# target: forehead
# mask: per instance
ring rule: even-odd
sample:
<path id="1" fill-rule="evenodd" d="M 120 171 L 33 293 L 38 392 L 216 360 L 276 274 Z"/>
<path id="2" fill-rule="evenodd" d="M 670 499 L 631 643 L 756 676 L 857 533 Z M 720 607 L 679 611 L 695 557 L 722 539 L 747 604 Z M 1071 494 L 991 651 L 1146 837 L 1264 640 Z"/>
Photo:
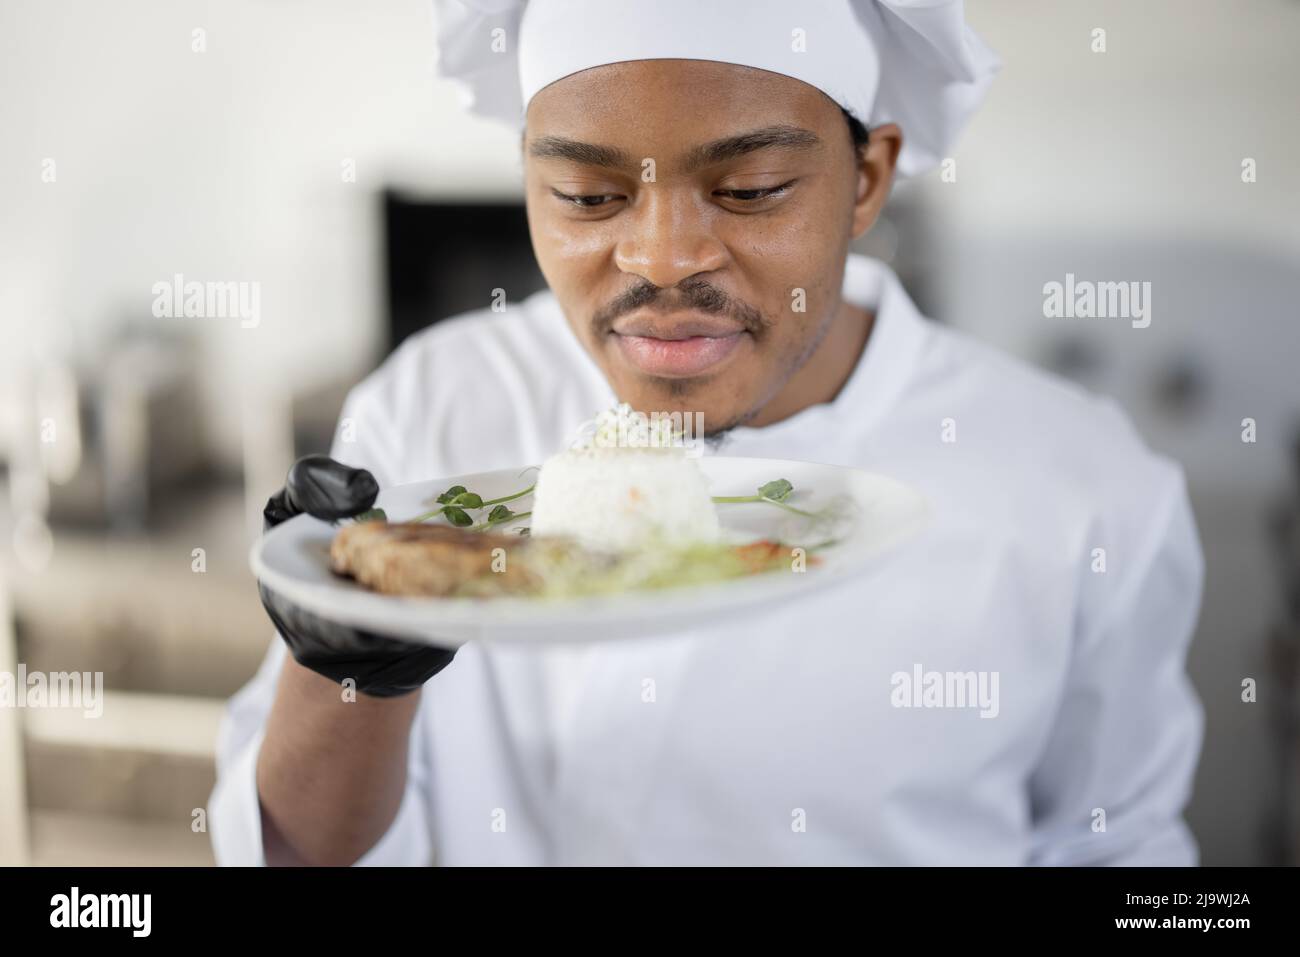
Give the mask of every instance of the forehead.
<path id="1" fill-rule="evenodd" d="M 741 65 L 698 60 L 660 59 L 623 62 L 591 68 L 561 79 L 540 90 L 528 104 L 525 138 L 554 135 L 591 142 L 688 146 L 749 129 L 785 125 L 821 131 L 841 122 L 839 106 L 819 89 L 792 77 Z"/>

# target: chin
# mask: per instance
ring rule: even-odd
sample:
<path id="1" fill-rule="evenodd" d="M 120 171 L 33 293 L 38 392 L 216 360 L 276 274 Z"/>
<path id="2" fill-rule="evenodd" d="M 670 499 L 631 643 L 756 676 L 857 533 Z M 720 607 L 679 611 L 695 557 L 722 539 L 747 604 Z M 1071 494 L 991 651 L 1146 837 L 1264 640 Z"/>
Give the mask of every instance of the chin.
<path id="1" fill-rule="evenodd" d="M 700 414 L 705 432 L 710 433 L 732 427 L 743 415 L 747 407 L 737 403 L 735 395 L 727 386 L 727 382 L 707 379 L 648 379 L 642 375 L 614 383 L 619 400 L 628 402 L 632 407 L 647 414 L 657 412 L 667 413 Z"/>

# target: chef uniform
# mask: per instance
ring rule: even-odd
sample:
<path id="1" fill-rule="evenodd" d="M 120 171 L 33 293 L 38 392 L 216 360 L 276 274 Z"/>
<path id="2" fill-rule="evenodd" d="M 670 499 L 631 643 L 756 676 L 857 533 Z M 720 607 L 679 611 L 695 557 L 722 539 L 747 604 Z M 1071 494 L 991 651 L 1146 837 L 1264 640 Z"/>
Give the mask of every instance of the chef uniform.
<path id="1" fill-rule="evenodd" d="M 1203 714 L 1183 668 L 1201 599 L 1203 560 L 1180 466 L 1148 450 L 1117 406 L 921 317 L 894 274 L 880 262 L 849 255 L 843 297 L 876 316 L 865 350 L 839 395 L 765 428 L 737 427 L 713 454 L 808 460 L 875 471 L 910 483 L 928 498 L 933 516 L 923 532 L 857 581 L 752 617 L 630 641 L 547 647 L 468 645 L 425 686 L 411 733 L 406 793 L 391 827 L 359 863 L 416 865 L 919 864 L 1192 864 L 1196 847 L 1182 819 L 1202 738 Z M 544 290 L 498 313 L 486 309 L 445 320 L 409 339 L 348 397 L 332 455 L 373 472 L 382 486 L 537 463 L 572 440 L 574 427 L 617 399 L 573 336 L 553 294 Z M 210 817 L 217 860 L 224 864 L 264 864 L 254 767 L 286 650 L 277 638 L 255 678 L 233 698 L 222 730 Z M 939 101 L 970 104 L 989 72 L 971 33 L 952 29 L 960 4 L 826 3 L 878 18 L 916 14 L 918 37 L 960 39 L 943 60 L 961 75 Z M 925 676 L 975 675 L 992 699 L 952 698 Z M 444 28 L 465 30 L 470 12 L 498 18 L 507 3 L 460 4 Z M 942 154 L 938 135 L 920 138 L 914 170 Z"/>

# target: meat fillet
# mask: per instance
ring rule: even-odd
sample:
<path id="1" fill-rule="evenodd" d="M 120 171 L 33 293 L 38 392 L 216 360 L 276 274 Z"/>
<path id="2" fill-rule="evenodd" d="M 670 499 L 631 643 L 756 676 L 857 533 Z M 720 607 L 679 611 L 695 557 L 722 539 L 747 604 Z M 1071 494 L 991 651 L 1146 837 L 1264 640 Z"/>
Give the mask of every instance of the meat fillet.
<path id="1" fill-rule="evenodd" d="M 451 595 L 469 584 L 478 586 L 473 590 L 505 594 L 529 592 L 537 583 L 527 567 L 526 555 L 532 543 L 527 537 L 469 530 L 442 524 L 369 521 L 344 526 L 336 535 L 329 550 L 333 572 L 352 577 L 365 586 L 385 594 L 438 597 Z"/>

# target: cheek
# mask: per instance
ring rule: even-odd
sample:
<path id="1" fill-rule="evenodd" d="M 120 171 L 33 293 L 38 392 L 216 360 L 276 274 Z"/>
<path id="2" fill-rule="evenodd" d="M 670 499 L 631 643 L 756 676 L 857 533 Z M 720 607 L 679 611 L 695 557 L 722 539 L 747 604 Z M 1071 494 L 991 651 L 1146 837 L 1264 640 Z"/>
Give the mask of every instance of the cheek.
<path id="1" fill-rule="evenodd" d="M 810 343 L 816 338 L 819 324 L 810 306 L 810 312 L 798 313 L 787 311 L 774 328 L 773 347 L 770 351 L 772 361 L 783 363 L 806 352 Z"/>
<path id="2" fill-rule="evenodd" d="M 816 254 L 800 246 L 800 253 L 787 256 L 776 256 L 751 264 L 753 275 L 763 277 L 762 298 L 764 314 L 770 323 L 765 335 L 774 342 L 787 344 L 801 341 L 815 335 L 825 320 L 837 308 L 838 299 L 832 278 L 826 275 L 830 260 L 825 254 Z"/>
<path id="3" fill-rule="evenodd" d="M 598 291 L 603 288 L 600 282 L 603 264 L 608 262 L 604 237 L 589 229 L 576 229 L 573 224 L 546 207 L 544 199 L 540 203 L 529 202 L 528 207 L 529 230 L 536 259 L 548 287 L 556 297 L 563 311 L 572 324 L 579 317 L 590 315 L 601 305 Z M 586 330 L 580 327 L 574 330 L 581 340 L 586 334 Z"/>
<path id="4" fill-rule="evenodd" d="M 828 201 L 823 208 L 804 208 L 787 220 L 774 220 L 733 239 L 731 245 L 737 263 L 760 292 L 764 313 L 774 322 L 770 332 L 774 339 L 789 341 L 815 334 L 823 319 L 837 307 L 839 288 L 833 280 L 837 263 L 842 263 L 848 251 L 848 238 L 842 227 L 843 212 Z"/>
<path id="5" fill-rule="evenodd" d="M 553 216 L 549 221 L 544 219 L 534 233 L 534 245 L 540 250 L 545 249 L 547 258 L 561 268 L 584 269 L 594 266 L 608 259 L 607 253 L 611 243 L 603 230 L 591 228 L 591 224 L 578 224 L 587 228 L 574 228 L 574 224 L 565 222 Z"/>
<path id="6" fill-rule="evenodd" d="M 586 269 L 602 259 L 610 241 L 607 230 L 601 229 L 599 223 L 576 222 L 565 216 L 553 197 L 537 195 L 530 190 L 526 206 L 530 234 L 536 255 L 544 272 L 552 268 L 559 270 Z"/>

